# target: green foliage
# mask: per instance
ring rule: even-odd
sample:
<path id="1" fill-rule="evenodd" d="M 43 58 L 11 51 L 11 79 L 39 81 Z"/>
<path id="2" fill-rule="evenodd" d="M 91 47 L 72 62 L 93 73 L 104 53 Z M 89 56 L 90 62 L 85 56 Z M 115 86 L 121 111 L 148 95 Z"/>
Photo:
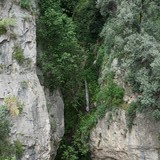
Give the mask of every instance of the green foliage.
<path id="1" fill-rule="evenodd" d="M 124 91 L 123 88 L 120 87 L 116 85 L 113 81 L 114 80 L 109 77 L 107 80 L 107 84 L 105 86 L 101 87 L 101 89 L 97 96 L 97 100 L 98 104 L 103 105 L 109 107 L 117 106 L 121 103 L 123 102 Z"/>
<path id="2" fill-rule="evenodd" d="M 1 160 L 16 160 L 16 158 L 14 157 L 9 158 L 9 157 L 4 158 L 6 159 L 0 159 Z"/>
<path id="3" fill-rule="evenodd" d="M 6 120 L 7 111 L 4 106 L 0 106 L 0 116 L 1 120 L 0 123 L 1 121 L 0 126 L 0 132 L 1 130 L 0 135 L 0 139 L 2 142 L 3 138 L 4 140 L 7 135 L 8 135 L 9 131 L 9 123 L 7 119 Z"/>
<path id="4" fill-rule="evenodd" d="M 14 157 L 8 158 L 8 157 L 2 160 L 16 160 L 16 158 Z"/>
<path id="5" fill-rule="evenodd" d="M 97 95 L 97 101 L 96 99 L 98 107 L 96 113 L 97 111 L 98 118 L 103 118 L 107 111 L 108 110 L 112 110 L 112 108 L 119 107 L 120 107 L 120 103 L 121 105 L 123 101 L 124 91 L 124 89 L 113 82 L 114 75 L 112 74 L 114 73 L 108 73 L 108 77 L 107 75 L 104 86 L 101 86 L 99 93 Z"/>
<path id="6" fill-rule="evenodd" d="M 62 147 L 64 151 L 62 154 L 62 158 L 65 160 L 71 159 L 76 160 L 81 159 L 85 160 L 89 160 L 89 146 L 88 142 L 90 131 L 96 123 L 97 121 L 96 112 L 93 111 L 93 112 L 89 114 L 84 116 L 85 115 L 80 114 L 79 116 L 78 125 L 77 125 L 78 127 L 75 134 L 73 136 L 72 143 L 69 145 L 68 145 L 64 143 L 62 146 Z"/>
<path id="7" fill-rule="evenodd" d="M 52 90 L 57 87 L 61 89 L 65 105 L 65 118 L 66 122 L 65 131 L 66 135 L 72 135 L 75 130 L 74 126 L 78 120 L 78 116 L 77 115 L 80 111 L 84 111 L 86 109 L 84 107 L 80 107 L 85 105 L 84 96 L 84 70 L 83 72 L 85 59 L 84 55 L 85 53 L 82 47 L 80 46 L 76 36 L 76 31 L 75 33 L 76 26 L 72 19 L 65 14 L 64 8 L 60 8 L 64 3 L 68 3 L 67 1 L 63 1 L 60 6 L 60 1 L 50 0 L 41 0 L 39 4 L 40 6 L 40 16 L 37 22 L 38 26 L 37 35 L 38 43 L 42 48 L 42 53 L 39 54 L 38 61 L 38 66 L 42 71 L 45 78 L 44 85 L 48 87 L 51 91 Z M 61 150 L 64 154 L 63 158 L 70 159 L 76 159 L 75 154 L 72 153 L 78 152 L 76 148 L 69 147 L 66 149 L 64 148 Z M 67 139 L 68 147 L 72 140 Z M 62 157 L 62 153 L 58 154 L 60 160 Z M 42 42 L 45 41 L 45 43 Z"/>
<path id="8" fill-rule="evenodd" d="M 14 155 L 16 155 L 16 156 L 18 159 L 21 158 L 23 151 L 22 144 L 18 140 L 13 143 L 15 144 L 11 144 L 9 141 L 10 125 L 10 123 L 8 119 L 8 111 L 6 107 L 7 106 L 0 106 L 0 160 L 14 160 L 16 159 Z"/>
<path id="9" fill-rule="evenodd" d="M 16 59 L 16 60 L 20 65 L 23 64 L 23 63 L 25 59 L 23 52 L 23 51 L 20 46 L 16 45 L 13 47 L 14 52 L 13 53 L 13 58 Z"/>
<path id="10" fill-rule="evenodd" d="M 63 154 L 63 158 L 66 159 L 68 158 L 66 157 L 72 157 L 72 155 L 75 159 L 75 160 L 80 158 L 86 160 L 88 159 L 87 155 L 89 154 L 89 146 L 88 142 L 90 134 L 90 130 L 94 127 L 99 119 L 103 118 L 107 111 L 107 110 L 111 110 L 115 107 L 118 107 L 123 102 L 124 90 L 120 87 L 116 85 L 113 81 L 113 77 L 109 75 L 107 78 L 107 82 L 108 82 L 100 91 L 97 95 L 97 107 L 88 114 L 84 116 L 85 115 L 80 114 L 79 117 L 77 128 L 78 128 L 75 134 L 74 134 L 72 142 L 70 146 L 66 146 L 64 145 L 65 152 Z"/>
<path id="11" fill-rule="evenodd" d="M 66 147 L 67 146 L 63 146 L 64 151 L 65 150 L 62 156 L 62 159 L 74 160 L 78 160 L 78 157 L 76 156 L 77 152 L 74 147 L 70 146 L 69 145 L 66 150 Z"/>
<path id="12" fill-rule="evenodd" d="M 2 160 L 6 159 L 6 158 L 10 160 L 14 153 L 13 147 L 9 142 L 8 140 L 9 136 L 10 128 L 10 124 L 7 118 L 7 112 L 6 107 L 2 106 L 0 106 L 0 160 Z"/>
<path id="13" fill-rule="evenodd" d="M 75 26 L 71 19 L 69 18 L 64 14 L 63 14 L 61 10 L 58 10 L 58 6 L 56 9 L 57 3 L 57 2 L 52 1 L 53 5 L 53 7 L 51 7 L 45 8 L 45 5 L 49 2 L 45 1 L 47 2 L 42 1 L 41 4 L 42 13 L 38 21 L 38 26 L 39 26 L 37 34 L 39 43 L 40 43 L 41 39 L 45 40 L 45 43 L 43 45 L 43 54 L 40 55 L 38 64 L 40 68 L 43 72 L 47 80 L 45 84 L 51 88 L 53 88 L 56 86 L 60 86 L 65 83 L 67 79 L 69 83 L 71 76 L 73 79 L 73 75 L 79 75 L 79 66 L 83 60 L 82 50 L 78 44 L 77 40 L 75 36 Z"/>
<path id="14" fill-rule="evenodd" d="M 100 118 L 100 119 L 104 117 L 107 111 L 107 108 L 108 110 L 110 106 L 105 106 L 108 104 L 104 105 L 99 105 L 96 112 L 97 112 L 98 118 Z"/>
<path id="15" fill-rule="evenodd" d="M 157 98 L 157 94 L 159 94 L 159 75 L 158 71 L 160 67 L 158 63 L 159 59 L 159 55 L 160 51 L 157 49 L 159 45 L 154 38 L 154 37 L 147 35 L 149 34 L 134 35 L 134 34 L 128 37 L 128 43 L 126 44 L 126 48 L 125 50 L 129 55 L 126 61 L 126 65 L 130 70 L 127 71 L 130 73 L 134 73 L 131 78 L 130 76 L 129 82 L 131 82 L 133 88 L 136 88 L 136 92 L 140 93 L 139 98 L 138 96 L 139 103 L 140 101 L 141 110 L 146 109 L 146 108 L 154 110 L 159 108 L 159 99 Z"/>
<path id="16" fill-rule="evenodd" d="M 0 35 L 2 35 L 6 33 L 7 31 L 7 27 L 11 26 L 16 22 L 14 20 L 10 18 L 8 18 L 0 20 Z"/>
<path id="17" fill-rule="evenodd" d="M 73 0 L 75 1 L 71 0 L 60 0 L 61 7 L 63 12 L 65 13 L 70 17 L 72 17 L 73 13 L 74 15 L 74 10 L 77 4 L 78 0 Z"/>
<path id="18" fill-rule="evenodd" d="M 122 102 L 123 94 L 123 89 L 116 85 L 111 78 L 97 96 L 96 95 L 99 89 L 98 80 L 100 70 L 103 57 L 104 49 L 99 39 L 99 33 L 104 22 L 103 18 L 95 7 L 95 1 L 90 0 L 84 1 L 69 1 L 63 0 L 59 1 L 53 0 L 40 0 L 39 7 L 40 5 L 40 15 L 36 25 L 38 25 L 37 36 L 38 44 L 42 52 L 38 54 L 38 66 L 43 73 L 45 79 L 43 85 L 47 86 L 51 91 L 58 86 L 61 90 L 63 95 L 65 106 L 65 118 L 66 122 L 65 131 L 65 138 L 61 147 L 61 149 L 57 155 L 56 159 L 69 159 L 73 160 L 80 159 L 86 160 L 89 159 L 89 147 L 88 142 L 90 131 L 97 122 L 99 118 L 101 118 L 105 115 L 107 108 L 117 107 Z M 90 95 L 91 111 L 87 116 L 85 112 L 85 107 L 84 81 L 87 81 Z M 93 109 L 92 106 L 99 97 L 99 104 L 97 109 Z M 100 94 L 107 93 L 107 97 L 103 95 L 103 99 L 107 102 L 103 103 L 102 102 Z"/>
<path id="19" fill-rule="evenodd" d="M 127 123 L 127 125 L 130 131 L 131 131 L 133 124 L 133 122 L 136 116 L 136 113 L 138 106 L 137 102 L 132 102 L 127 109 L 126 115 L 127 119 L 126 117 Z"/>
<path id="20" fill-rule="evenodd" d="M 76 30 L 77 36 L 79 40 L 81 43 L 81 45 L 89 47 L 89 44 L 93 46 L 93 44 L 94 42 L 95 44 L 97 40 L 98 42 L 99 34 L 100 32 L 104 23 L 104 19 L 99 12 L 99 10 L 95 7 L 96 1 L 94 0 L 79 0 L 74 10 L 73 18 L 77 26 Z M 91 42 L 92 44 L 90 44 Z"/>
<path id="21" fill-rule="evenodd" d="M 29 10 L 31 6 L 30 4 L 30 0 L 20 0 L 20 2 L 19 2 L 21 7 L 25 9 Z"/>
<path id="22" fill-rule="evenodd" d="M 104 38 L 104 45 L 106 46 L 106 50 L 105 57 L 112 59 L 115 57 L 119 57 L 119 67 L 124 71 L 124 75 L 121 75 L 126 78 L 126 83 L 130 84 L 133 92 L 138 95 L 137 101 L 138 105 L 138 108 L 131 104 L 131 109 L 133 109 L 133 115 L 129 114 L 131 117 L 135 117 L 135 110 L 146 111 L 152 112 L 153 117 L 158 120 L 159 114 L 159 100 L 158 96 L 160 92 L 159 88 L 160 82 L 160 76 L 159 72 L 160 68 L 159 62 L 160 58 L 159 41 L 160 40 L 158 36 L 160 32 L 159 28 L 160 20 L 159 9 L 160 2 L 156 1 L 153 2 L 149 1 L 136 1 L 128 2 L 123 0 L 121 1 L 115 1 L 117 6 L 115 11 L 107 9 L 110 1 L 106 0 L 100 0 L 98 4 L 97 4 L 101 11 L 104 16 L 108 16 L 108 20 L 105 24 L 100 36 Z M 106 72 L 106 69 L 104 65 L 102 72 Z M 130 119 L 133 121 L 133 118 Z"/>
<path id="23" fill-rule="evenodd" d="M 0 35 L 2 35 L 6 33 L 6 31 L 7 31 L 5 26 L 4 25 L 0 25 Z"/>
<path id="24" fill-rule="evenodd" d="M 152 114 L 153 116 L 156 120 L 160 120 L 160 110 L 159 109 L 155 109 L 157 110 L 154 110 Z"/>
<path id="25" fill-rule="evenodd" d="M 20 159 L 22 157 L 23 153 L 23 147 L 20 141 L 19 140 L 15 140 L 17 141 L 14 141 L 15 153 L 17 158 Z"/>
<path id="26" fill-rule="evenodd" d="M 60 152 L 57 158 L 61 159 L 72 160 L 81 159 L 85 160 L 88 159 L 89 147 L 88 142 L 90 131 L 100 118 L 104 116 L 106 112 L 120 106 L 123 101 L 124 91 L 121 87 L 115 84 L 113 80 L 114 76 L 109 74 L 109 69 L 114 58 L 119 58 L 118 64 L 122 71 L 121 77 L 125 79 L 127 84 L 130 84 L 134 93 L 138 95 L 137 102 L 132 102 L 128 107 L 126 112 L 127 118 L 127 124 L 130 130 L 131 130 L 137 110 L 145 111 L 143 110 L 151 111 L 154 118 L 158 120 L 160 116 L 159 111 L 160 76 L 159 37 L 160 32 L 159 27 L 160 22 L 159 7 L 160 5 L 158 1 L 142 1 L 138 0 L 130 2 L 124 0 L 120 1 L 100 0 L 97 3 L 98 11 L 95 7 L 95 0 L 89 0 L 70 1 L 63 0 L 40 0 L 40 16 L 37 23 L 38 24 L 37 39 L 42 52 L 38 58 L 38 66 L 42 71 L 45 78 L 45 85 L 52 90 L 58 86 L 61 88 L 65 104 L 65 113 L 66 127 L 65 138 Z M 89 114 L 85 114 L 84 79 L 88 82 L 90 96 L 91 98 L 91 105 L 97 100 L 97 107 L 91 110 Z M 102 74 L 100 78 L 101 85 L 99 91 L 99 86 L 97 82 L 103 61 Z M 101 33 L 101 38 L 99 38 L 99 34 L 103 25 L 103 29 Z M 100 16 L 99 9 L 101 13 L 104 17 Z"/>
<path id="27" fill-rule="evenodd" d="M 109 16 L 109 13 L 111 15 L 115 13 L 117 11 L 118 1 L 116 0 L 99 0 L 99 2 L 97 4 L 97 8 L 99 8 L 102 15 L 105 17 Z"/>

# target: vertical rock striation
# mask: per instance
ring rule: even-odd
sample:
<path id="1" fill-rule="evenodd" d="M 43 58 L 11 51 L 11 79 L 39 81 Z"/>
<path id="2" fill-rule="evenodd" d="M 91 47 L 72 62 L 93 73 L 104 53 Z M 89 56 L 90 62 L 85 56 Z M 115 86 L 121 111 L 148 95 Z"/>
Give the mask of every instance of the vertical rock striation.
<path id="1" fill-rule="evenodd" d="M 36 28 L 34 10 L 28 10 L 21 7 L 18 0 L 6 0 L 4 1 L 0 0 L 0 21 L 5 21 L 4 26 L 0 28 L 4 29 L 4 32 L 0 36 L 0 104 L 3 104 L 5 98 L 13 96 L 20 102 L 23 104 L 22 112 L 17 116 L 12 116 L 11 119 L 12 123 L 11 134 L 11 141 L 18 140 L 22 143 L 23 147 L 23 153 L 22 160 L 49 160 L 55 156 L 59 141 L 63 135 L 63 130 L 64 126 L 63 119 L 63 102 L 58 89 L 53 94 L 46 92 L 46 96 L 43 89 L 43 88 L 40 84 L 36 72 Z"/>

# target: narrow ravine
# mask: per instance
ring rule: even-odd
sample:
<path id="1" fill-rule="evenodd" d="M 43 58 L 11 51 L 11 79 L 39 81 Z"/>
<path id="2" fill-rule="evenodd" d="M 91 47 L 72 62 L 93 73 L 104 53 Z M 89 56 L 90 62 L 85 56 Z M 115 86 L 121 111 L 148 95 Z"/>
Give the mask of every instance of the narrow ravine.
<path id="1" fill-rule="evenodd" d="M 160 0 L 136 0 L 132 1 L 120 0 L 0 0 L 0 160 L 160 160 L 160 86 Z"/>

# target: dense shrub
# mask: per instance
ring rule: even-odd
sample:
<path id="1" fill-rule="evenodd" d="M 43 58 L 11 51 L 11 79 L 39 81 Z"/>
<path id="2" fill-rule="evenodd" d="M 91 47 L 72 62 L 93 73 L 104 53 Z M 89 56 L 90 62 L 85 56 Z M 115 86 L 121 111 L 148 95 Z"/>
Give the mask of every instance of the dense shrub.
<path id="1" fill-rule="evenodd" d="M 138 103 L 136 102 L 132 102 L 127 109 L 126 114 L 127 119 L 126 117 L 127 123 L 127 125 L 129 129 L 130 132 L 134 123 L 133 122 L 136 116 L 136 112 L 138 107 Z"/>
<path id="2" fill-rule="evenodd" d="M 23 64 L 24 60 L 25 62 L 25 58 L 23 52 L 23 51 L 19 45 L 15 45 L 13 48 L 14 52 L 13 53 L 13 58 L 19 63 L 17 64 L 21 64 L 19 65 Z"/>
<path id="3" fill-rule="evenodd" d="M 89 144 L 88 142 L 90 134 L 91 129 L 97 124 L 98 120 L 104 117 L 107 111 L 109 111 L 119 107 L 123 101 L 124 91 L 124 90 L 113 82 L 113 78 L 111 75 L 113 74 L 109 74 L 108 78 L 107 76 L 106 79 L 107 83 L 102 87 L 97 95 L 97 106 L 88 114 L 87 115 L 79 114 L 79 119 L 77 127 L 78 128 L 73 136 L 72 143 L 69 145 L 64 144 L 62 147 L 64 150 L 63 154 L 62 155 L 63 159 L 68 159 L 65 157 L 70 157 L 70 159 L 76 160 L 80 159 L 89 160 Z"/>
<path id="4" fill-rule="evenodd" d="M 18 140 L 17 139 L 14 143 L 15 150 L 15 154 L 18 160 L 19 159 L 22 157 L 23 151 L 23 147 L 20 141 Z"/>
<path id="5" fill-rule="evenodd" d="M 8 140 L 9 136 L 10 128 L 10 124 L 7 118 L 7 111 L 5 106 L 0 106 L 0 160 L 4 160 L 5 158 L 9 158 L 13 157 L 14 151 L 13 152 L 13 147 Z"/>
<path id="6" fill-rule="evenodd" d="M 19 105 L 17 101 L 14 97 L 7 97 L 5 100 L 5 104 L 3 107 L 1 104 L 0 109 L 0 160 L 13 160 L 17 159 L 14 157 L 17 157 L 18 159 L 21 158 L 23 151 L 22 145 L 20 141 L 18 141 L 18 140 L 13 143 L 10 142 L 9 137 L 10 130 L 11 124 L 9 120 L 9 116 L 11 116 L 13 114 L 17 114 L 17 105 Z"/>
<path id="7" fill-rule="evenodd" d="M 74 80 L 75 75 L 79 75 L 79 66 L 83 60 L 83 57 L 82 50 L 78 44 L 75 34 L 75 26 L 71 19 L 69 18 L 64 14 L 62 12 L 57 5 L 58 5 L 58 2 L 56 2 L 52 1 L 53 5 L 53 6 L 46 8 L 45 6 L 49 2 L 45 1 L 47 2 L 42 1 L 41 4 L 41 16 L 39 17 L 38 24 L 39 27 L 37 32 L 38 36 L 39 45 L 41 45 L 42 38 L 45 42 L 42 47 L 42 51 L 43 53 L 39 55 L 39 60 L 38 65 L 43 72 L 44 76 L 47 80 L 45 84 L 51 88 L 53 88 L 56 86 L 60 86 L 69 82 L 72 76 L 73 80 Z"/>
<path id="8" fill-rule="evenodd" d="M 101 15 L 99 11 L 95 6 L 96 2 L 95 0 L 89 0 L 83 1 L 85 0 L 79 0 L 74 10 L 73 19 L 75 22 L 77 26 L 76 29 L 77 36 L 79 40 L 83 46 L 85 46 L 89 47 L 85 49 L 90 49 L 90 46 L 88 45 L 92 45 L 93 47 L 93 43 L 99 42 L 98 41 L 99 37 L 99 33 L 100 33 L 102 28 L 105 21 L 105 20 Z"/>
<path id="9" fill-rule="evenodd" d="M 159 97 L 160 89 L 159 91 L 160 80 L 159 69 L 160 71 L 159 60 L 160 53 L 159 38 L 157 35 L 159 35 L 159 28 L 158 28 L 160 20 L 159 9 L 160 2 L 156 1 L 152 2 L 148 1 L 142 1 L 138 0 L 133 2 L 121 1 L 115 1 L 118 6 L 116 12 L 112 13 L 104 9 L 109 4 L 109 0 L 100 0 L 98 4 L 100 8 L 101 12 L 104 16 L 108 14 L 110 15 L 100 35 L 104 38 L 104 43 L 106 47 L 106 57 L 119 57 L 119 67 L 124 71 L 125 75 L 123 75 L 126 82 L 130 84 L 134 93 L 138 94 L 137 103 L 139 104 L 138 107 L 132 107 L 136 105 L 131 105 L 132 111 L 134 115 L 136 108 L 140 111 L 146 111 L 153 112 L 153 117 L 158 120 L 159 114 Z M 136 117 L 130 113 L 128 114 L 132 117 Z M 105 67 L 103 67 L 103 71 L 105 72 Z"/>
<path id="10" fill-rule="evenodd" d="M 110 107 L 117 106 L 121 103 L 123 102 L 124 90 L 120 87 L 116 85 L 113 81 L 113 79 L 109 78 L 108 77 L 107 83 L 108 84 L 106 84 L 102 87 L 101 87 L 100 91 L 97 96 L 97 103 L 100 105 L 104 105 L 110 108 Z"/>
<path id="11" fill-rule="evenodd" d="M 28 10 L 29 10 L 31 6 L 30 2 L 31 4 L 30 0 L 20 0 L 20 2 L 19 2 L 21 7 Z"/>
<path id="12" fill-rule="evenodd" d="M 10 18 L 8 18 L 0 20 L 0 35 L 2 35 L 6 33 L 8 28 L 6 27 L 9 27 L 13 25 L 14 25 L 15 22 L 14 19 Z"/>

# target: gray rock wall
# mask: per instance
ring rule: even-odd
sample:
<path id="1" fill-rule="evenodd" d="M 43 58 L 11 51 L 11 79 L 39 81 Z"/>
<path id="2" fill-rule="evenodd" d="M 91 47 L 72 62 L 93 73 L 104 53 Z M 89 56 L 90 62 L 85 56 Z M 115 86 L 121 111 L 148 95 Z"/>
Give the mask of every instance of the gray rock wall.
<path id="1" fill-rule="evenodd" d="M 40 84 L 36 72 L 36 33 L 35 14 L 35 10 L 27 10 L 20 7 L 18 0 L 0 0 L 0 26 L 3 19 L 10 22 L 5 24 L 6 33 L 0 34 L 0 104 L 4 104 L 4 100 L 9 97 L 15 97 L 17 101 L 22 104 L 22 112 L 17 116 L 11 116 L 12 125 L 11 132 L 11 141 L 18 140 L 22 143 L 23 147 L 23 153 L 22 160 L 50 160 L 55 156 L 59 141 L 63 135 L 64 130 L 63 115 L 63 103 L 62 99 L 58 90 L 53 93 L 48 94 L 49 90 L 45 95 L 43 87 Z M 16 47 L 17 46 L 23 56 L 21 56 L 22 63 L 18 61 L 18 55 L 15 57 Z M 10 20 L 13 21 L 11 26 Z"/>
<path id="2" fill-rule="evenodd" d="M 131 132 L 129 132 L 126 123 L 125 111 L 123 110 L 119 110 L 114 113 L 107 113 L 103 119 L 99 121 L 95 128 L 92 130 L 90 140 L 90 145 L 91 149 L 92 157 L 93 160 L 160 160 L 160 123 L 155 121 L 151 119 L 146 115 L 138 114 L 134 122 Z"/>
<path id="3" fill-rule="evenodd" d="M 47 89 L 45 89 L 46 100 L 47 102 L 47 106 L 49 114 L 51 127 L 51 146 L 52 150 L 51 151 L 51 160 L 53 160 L 55 158 L 56 154 L 59 144 L 59 143 L 63 136 L 64 132 L 64 107 L 63 101 L 61 97 L 61 93 L 58 89 L 56 90 L 52 93 Z"/>

